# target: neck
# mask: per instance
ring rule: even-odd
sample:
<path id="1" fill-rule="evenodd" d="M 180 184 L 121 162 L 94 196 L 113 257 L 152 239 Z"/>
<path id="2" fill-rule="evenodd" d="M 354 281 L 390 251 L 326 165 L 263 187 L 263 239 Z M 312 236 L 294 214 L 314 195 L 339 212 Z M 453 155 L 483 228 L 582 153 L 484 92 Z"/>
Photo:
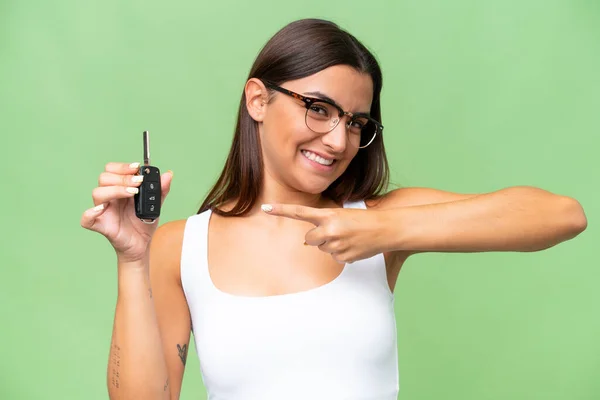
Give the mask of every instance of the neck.
<path id="1" fill-rule="evenodd" d="M 269 174 L 265 172 L 265 178 L 252 212 L 262 212 L 260 208 L 262 204 L 285 204 L 300 205 L 317 208 L 330 207 L 335 207 L 335 203 L 331 200 L 323 196 L 322 193 L 310 193 L 299 191 L 283 184 Z"/>

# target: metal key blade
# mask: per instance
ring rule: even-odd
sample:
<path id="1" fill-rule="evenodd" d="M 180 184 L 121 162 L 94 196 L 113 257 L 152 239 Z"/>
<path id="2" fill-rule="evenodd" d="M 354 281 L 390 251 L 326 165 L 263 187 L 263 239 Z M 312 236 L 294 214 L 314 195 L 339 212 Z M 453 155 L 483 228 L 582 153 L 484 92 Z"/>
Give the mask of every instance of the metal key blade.
<path id="1" fill-rule="evenodd" d="M 150 159 L 149 142 L 149 132 L 144 130 L 143 135 L 143 149 L 144 153 L 143 155 L 144 161 L 144 165 L 149 167 L 150 163 Z"/>

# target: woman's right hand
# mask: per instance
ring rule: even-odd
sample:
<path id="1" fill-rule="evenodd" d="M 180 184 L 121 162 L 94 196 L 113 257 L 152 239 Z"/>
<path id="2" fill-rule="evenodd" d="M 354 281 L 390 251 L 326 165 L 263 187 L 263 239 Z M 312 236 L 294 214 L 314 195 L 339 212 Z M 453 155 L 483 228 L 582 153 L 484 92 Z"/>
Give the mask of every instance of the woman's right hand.
<path id="1" fill-rule="evenodd" d="M 89 209 L 84 212 L 81 219 L 81 226 L 86 229 L 100 233 L 107 238 L 116 251 L 119 262 L 135 262 L 147 259 L 150 241 L 158 225 L 158 219 L 152 224 L 146 224 L 136 217 L 133 198 L 141 183 L 136 181 L 140 163 L 110 163 L 106 164 L 105 171 L 100 174 L 97 187 L 92 190 L 92 197 L 95 207 Z M 169 171 L 161 175 L 161 205 L 169 192 L 173 174 Z"/>

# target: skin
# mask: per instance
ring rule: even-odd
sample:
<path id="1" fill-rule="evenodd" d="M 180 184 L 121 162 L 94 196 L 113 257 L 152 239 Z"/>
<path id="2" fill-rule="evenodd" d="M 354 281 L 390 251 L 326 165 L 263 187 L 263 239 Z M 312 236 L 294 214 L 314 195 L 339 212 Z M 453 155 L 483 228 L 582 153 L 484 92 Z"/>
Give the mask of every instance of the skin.
<path id="1" fill-rule="evenodd" d="M 260 204 L 274 202 L 305 205 L 321 208 L 338 208 L 342 206 L 324 198 L 320 195 L 330 184 L 342 174 L 359 149 L 348 144 L 346 127 L 341 123 L 332 131 L 326 134 L 317 134 L 308 129 L 304 120 L 306 110 L 301 102 L 288 96 L 276 94 L 269 98 L 267 90 L 259 80 L 251 79 L 245 87 L 249 114 L 258 122 L 265 168 L 265 181 L 254 209 L 245 218 L 227 218 L 212 214 L 209 231 L 209 261 L 211 277 L 215 285 L 224 291 L 240 295 L 260 296 L 281 294 L 305 290 L 327 283 L 339 275 L 343 266 L 327 254 L 314 247 L 304 246 L 304 234 L 312 227 L 310 222 L 286 218 L 272 217 L 261 211 Z M 284 83 L 287 89 L 300 93 L 319 91 L 336 100 L 344 110 L 364 112 L 370 110 L 373 87 L 370 77 L 345 66 L 334 66 L 308 77 Z M 336 161 L 331 171 L 323 172 L 310 166 L 300 149 L 312 150 Z M 236 252 L 230 252 L 226 243 L 236 243 Z M 218 236 L 218 241 L 210 239 Z"/>
<path id="2" fill-rule="evenodd" d="M 341 273 L 343 266 L 329 255 L 316 247 L 304 245 L 304 236 L 311 226 L 311 222 L 267 215 L 260 208 L 261 204 L 272 202 L 296 204 L 322 208 L 341 208 L 320 195 L 344 170 L 359 150 L 349 145 L 345 126 L 341 123 L 330 133 L 323 135 L 312 132 L 304 122 L 305 108 L 300 102 L 288 96 L 277 94 L 270 98 L 265 87 L 259 80 L 251 79 L 246 84 L 245 90 L 249 114 L 258 122 L 265 168 L 265 178 L 256 205 L 248 215 L 242 218 L 227 218 L 212 214 L 209 226 L 208 256 L 209 270 L 214 285 L 225 292 L 241 296 L 271 296 L 306 290 L 323 285 L 334 279 Z M 320 91 L 332 98 L 347 111 L 370 111 L 373 88 L 371 78 L 345 66 L 335 66 L 309 77 L 285 83 L 285 88 L 300 93 Z M 170 276 L 169 281 L 179 281 L 179 251 L 173 251 L 171 246 L 180 249 L 185 220 L 167 222 L 159 228 L 153 242 L 156 261 L 151 262 Z M 188 309 L 180 297 L 181 285 L 164 288 L 159 301 L 159 321 L 164 327 L 164 342 L 172 347 L 174 343 L 185 342 L 188 326 L 182 319 L 177 319 L 169 314 L 174 310 Z M 299 149 L 308 149 L 336 158 L 335 168 L 326 174 L 308 166 Z M 175 361 L 175 352 L 166 355 L 170 360 L 169 380 L 172 388 L 180 388 L 183 370 Z M 390 282 L 394 282 L 402 262 L 396 257 L 395 268 L 390 264 Z M 230 243 L 236 243 L 236 252 L 230 252 Z M 155 282 L 162 282 L 160 276 L 156 274 Z M 232 202 L 225 205 L 225 210 L 233 206 Z M 155 288 L 155 299 L 159 296 Z"/>
<path id="3" fill-rule="evenodd" d="M 585 229 L 587 221 L 579 202 L 532 187 L 515 187 L 484 194 L 460 194 L 428 188 L 405 188 L 392 191 L 379 202 L 367 202 L 367 210 L 347 209 L 322 197 L 321 193 L 342 174 L 359 149 L 350 145 L 343 122 L 328 134 L 316 134 L 307 128 L 304 121 L 305 109 L 301 102 L 279 93 L 271 96 L 259 80 L 250 79 L 245 85 L 246 105 L 251 116 L 258 124 L 265 168 L 264 181 L 257 203 L 247 216 L 232 218 L 211 214 L 208 237 L 208 263 L 211 280 L 219 290 L 240 296 L 275 296 L 312 289 L 330 282 L 340 274 L 346 262 L 353 262 L 378 253 L 384 253 L 389 287 L 393 291 L 400 271 L 407 258 L 413 254 L 430 251 L 538 251 L 571 238 Z M 191 329 L 190 314 L 182 289 L 179 267 L 185 220 L 167 222 L 159 227 L 141 224 L 134 218 L 117 231 L 111 223 L 119 214 L 131 214 L 132 210 L 117 209 L 126 203 L 113 200 L 134 197 L 125 191 L 126 186 L 140 186 L 131 180 L 135 171 L 126 164 L 112 163 L 107 166 L 93 195 L 95 205 L 111 204 L 108 210 L 87 210 L 82 217 L 82 226 L 106 235 L 117 251 L 121 286 L 140 293 L 127 318 L 137 318 L 141 306 L 154 306 L 160 343 L 150 342 L 136 354 L 144 354 L 145 349 L 160 348 L 165 360 L 164 369 L 156 368 L 155 376 L 138 378 L 135 388 L 146 387 L 145 382 L 160 382 L 154 393 L 165 390 L 165 398 L 178 399 L 180 393 Z M 284 83 L 285 88 L 301 94 L 320 91 L 333 99 L 346 111 L 361 112 L 370 110 L 373 87 L 370 77 L 346 66 L 334 66 L 308 77 Z M 314 167 L 301 153 L 304 148 L 337 160 L 327 172 Z M 113 336 L 113 359 L 118 352 L 122 365 L 125 352 L 118 336 Z M 163 193 L 169 193 L 172 173 L 163 175 Z M 271 204 L 271 212 L 261 210 L 261 204 Z M 135 274 L 148 275 L 151 286 Z M 120 386 L 126 384 L 125 376 L 120 374 Z M 150 236 L 152 240 L 147 251 L 147 240 Z M 231 251 L 231 243 L 235 243 L 236 251 Z M 222 208 L 230 209 L 232 202 Z M 153 319 L 151 312 L 146 319 Z"/>

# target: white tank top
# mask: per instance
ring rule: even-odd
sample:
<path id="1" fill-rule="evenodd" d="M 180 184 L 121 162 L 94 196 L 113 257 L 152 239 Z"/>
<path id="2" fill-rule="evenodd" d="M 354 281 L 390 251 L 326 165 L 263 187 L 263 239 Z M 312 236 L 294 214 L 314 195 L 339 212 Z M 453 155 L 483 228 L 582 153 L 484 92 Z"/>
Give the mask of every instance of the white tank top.
<path id="1" fill-rule="evenodd" d="M 382 254 L 346 265 L 338 277 L 323 286 L 295 293 L 261 297 L 239 296 L 220 291 L 213 283 L 208 273 L 207 256 L 207 231 L 211 210 L 187 218 L 184 234 L 181 263 L 181 280 L 191 315 L 194 339 L 202 376 L 209 400 L 351 400 L 396 400 L 399 388 L 394 297 L 388 286 L 384 258 Z M 344 208 L 366 208 L 365 202 L 345 203 Z"/>

